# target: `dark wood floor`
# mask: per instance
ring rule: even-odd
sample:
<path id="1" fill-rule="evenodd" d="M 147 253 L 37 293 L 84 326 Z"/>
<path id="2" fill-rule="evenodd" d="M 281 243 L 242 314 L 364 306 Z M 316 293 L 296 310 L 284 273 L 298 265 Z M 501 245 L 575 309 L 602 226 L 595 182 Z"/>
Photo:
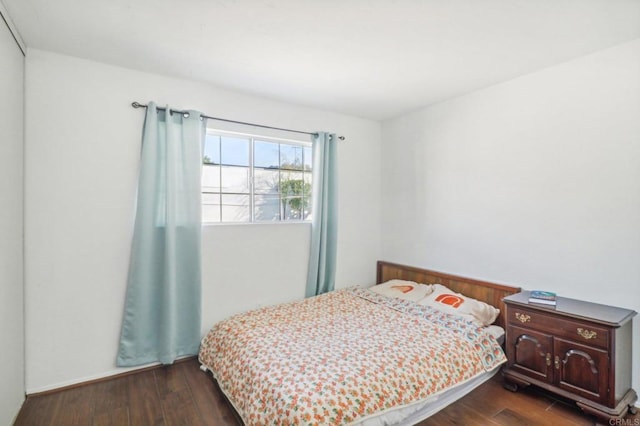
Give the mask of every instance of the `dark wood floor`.
<path id="1" fill-rule="evenodd" d="M 148 370 L 127 376 L 39 396 L 28 397 L 14 425 L 64 425 L 115 425 L 119 426 L 174 425 L 240 425 L 211 378 L 200 370 L 197 360 L 191 359 L 171 366 Z M 424 426 L 459 425 L 506 425 L 510 426 L 525 425 L 594 425 L 594 419 L 581 413 L 579 409 L 554 399 L 543 393 L 529 388 L 513 393 L 502 388 L 499 374 L 465 397 L 419 424 Z M 626 418 L 625 426 L 640 426 L 640 414 Z"/>

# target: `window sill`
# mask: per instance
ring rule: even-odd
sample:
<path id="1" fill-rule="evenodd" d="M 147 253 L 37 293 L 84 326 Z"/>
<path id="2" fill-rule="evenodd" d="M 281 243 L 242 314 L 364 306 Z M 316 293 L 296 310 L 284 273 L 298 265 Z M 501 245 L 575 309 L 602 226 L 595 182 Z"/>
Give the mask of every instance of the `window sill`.
<path id="1" fill-rule="evenodd" d="M 307 226 L 311 226 L 312 222 L 310 221 L 284 221 L 262 222 L 226 222 L 216 223 L 214 222 L 202 223 L 202 227 L 213 227 L 240 226 L 299 226 L 303 225 Z"/>

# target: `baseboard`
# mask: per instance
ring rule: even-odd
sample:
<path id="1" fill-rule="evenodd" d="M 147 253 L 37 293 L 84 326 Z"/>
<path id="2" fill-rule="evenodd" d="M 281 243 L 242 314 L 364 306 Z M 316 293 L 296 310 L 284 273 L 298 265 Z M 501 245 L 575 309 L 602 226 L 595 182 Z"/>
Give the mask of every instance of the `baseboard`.
<path id="1" fill-rule="evenodd" d="M 102 373 L 98 375 L 85 377 L 70 381 L 34 389 L 27 389 L 26 396 L 31 397 L 40 396 L 58 392 L 100 382 L 111 380 L 146 371 L 160 368 L 163 366 L 160 362 L 138 367 L 133 367 L 125 369 L 122 368 Z M 197 356 L 186 356 L 175 361 L 174 363 L 179 363 L 195 359 Z"/>

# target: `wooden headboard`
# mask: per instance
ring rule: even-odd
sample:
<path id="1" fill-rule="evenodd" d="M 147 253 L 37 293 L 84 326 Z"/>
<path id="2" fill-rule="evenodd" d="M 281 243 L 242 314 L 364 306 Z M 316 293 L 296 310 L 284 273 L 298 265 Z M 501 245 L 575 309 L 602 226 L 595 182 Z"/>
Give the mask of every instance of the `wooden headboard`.
<path id="1" fill-rule="evenodd" d="M 436 283 L 444 285 L 454 291 L 475 299 L 485 302 L 500 309 L 500 314 L 494 323 L 506 329 L 504 316 L 505 308 L 502 299 L 507 296 L 521 291 L 521 288 L 477 280 L 434 271 L 382 261 L 377 261 L 377 284 L 393 279 L 401 279 L 426 284 L 432 284 Z"/>

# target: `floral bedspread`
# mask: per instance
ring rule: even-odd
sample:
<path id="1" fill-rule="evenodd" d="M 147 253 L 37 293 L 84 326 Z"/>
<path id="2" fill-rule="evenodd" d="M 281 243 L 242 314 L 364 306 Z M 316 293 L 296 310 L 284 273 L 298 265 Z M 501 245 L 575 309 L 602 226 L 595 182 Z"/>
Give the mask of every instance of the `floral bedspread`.
<path id="1" fill-rule="evenodd" d="M 494 339 L 470 322 L 411 302 L 388 298 L 357 287 L 336 291 L 301 301 L 259 309 L 234 316 L 215 325 L 202 342 L 199 357 L 201 363 L 211 371 L 222 389 L 247 425 L 345 425 L 359 421 L 383 411 L 409 405 L 469 379 L 506 361 L 504 354 Z"/>

